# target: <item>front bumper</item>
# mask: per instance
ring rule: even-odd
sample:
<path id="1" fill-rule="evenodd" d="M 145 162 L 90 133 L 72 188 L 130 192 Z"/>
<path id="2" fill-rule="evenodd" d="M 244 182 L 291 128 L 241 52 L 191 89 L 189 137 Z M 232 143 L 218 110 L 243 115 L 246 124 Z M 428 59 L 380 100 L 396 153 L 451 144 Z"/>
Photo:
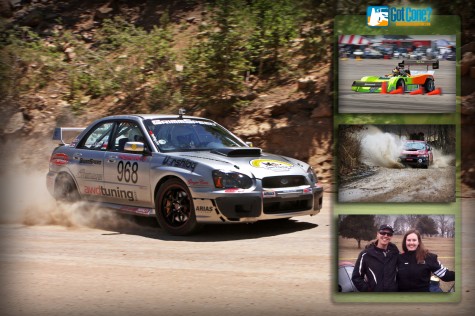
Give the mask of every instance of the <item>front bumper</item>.
<path id="1" fill-rule="evenodd" d="M 357 81 L 359 80 L 352 82 L 352 88 L 351 86 L 352 91 L 358 92 L 369 93 L 381 93 L 382 86 L 382 82 L 375 82 Z"/>
<path id="2" fill-rule="evenodd" d="M 196 217 L 198 222 L 208 223 L 217 222 L 253 222 L 261 220 L 265 220 L 285 218 L 308 215 L 315 215 L 319 213 L 322 206 L 323 198 L 323 189 L 320 187 L 308 187 L 303 187 L 282 189 L 246 191 L 238 192 L 214 192 L 210 194 L 202 195 L 193 194 L 194 198 L 194 204 Z"/>
<path id="3" fill-rule="evenodd" d="M 429 165 L 429 161 L 427 157 L 413 157 L 410 156 L 406 157 L 400 157 L 399 160 L 402 164 L 406 165 L 419 167 L 420 166 L 427 166 Z"/>

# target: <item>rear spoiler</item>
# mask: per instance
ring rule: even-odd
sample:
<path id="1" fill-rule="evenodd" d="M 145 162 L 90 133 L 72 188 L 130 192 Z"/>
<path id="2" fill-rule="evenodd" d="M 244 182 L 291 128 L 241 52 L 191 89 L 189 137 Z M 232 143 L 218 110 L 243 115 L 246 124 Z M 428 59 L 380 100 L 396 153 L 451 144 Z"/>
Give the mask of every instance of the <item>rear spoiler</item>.
<path id="1" fill-rule="evenodd" d="M 57 127 L 54 129 L 53 136 L 52 140 L 57 140 L 61 141 L 61 144 L 64 145 L 68 143 L 64 141 L 64 134 L 66 133 L 70 134 L 68 135 L 69 137 L 73 136 L 71 135 L 76 136 L 84 130 L 85 130 L 85 128 L 81 128 L 63 127 Z"/>
<path id="2" fill-rule="evenodd" d="M 399 63 L 398 66 L 404 68 L 405 65 L 423 65 L 427 66 L 427 68 L 432 65 L 432 69 L 439 69 L 439 60 L 437 59 L 435 60 L 401 60 L 403 61 Z"/>

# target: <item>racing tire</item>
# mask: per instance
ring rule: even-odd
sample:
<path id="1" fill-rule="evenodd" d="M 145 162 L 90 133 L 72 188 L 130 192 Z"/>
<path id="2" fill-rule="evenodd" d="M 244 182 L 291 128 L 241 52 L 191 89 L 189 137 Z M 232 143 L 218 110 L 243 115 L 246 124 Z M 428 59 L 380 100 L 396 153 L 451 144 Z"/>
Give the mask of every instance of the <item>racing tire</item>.
<path id="1" fill-rule="evenodd" d="M 170 179 L 161 185 L 156 195 L 156 204 L 155 202 L 156 217 L 160 227 L 170 234 L 180 236 L 189 235 L 197 231 L 200 227 L 196 220 L 196 215 L 194 210 L 193 199 L 187 186 L 183 182 L 178 179 Z"/>
<path id="2" fill-rule="evenodd" d="M 435 84 L 433 79 L 431 78 L 427 78 L 424 84 L 424 88 L 426 93 L 429 92 L 433 91 L 435 88 Z"/>
<path id="3" fill-rule="evenodd" d="M 56 178 L 54 188 L 54 197 L 56 200 L 68 202 L 75 202 L 80 200 L 80 196 L 75 183 L 73 179 L 69 174 L 65 173 L 60 173 Z"/>
<path id="4" fill-rule="evenodd" d="M 405 83 L 403 79 L 400 79 L 396 84 L 396 89 L 399 89 L 397 88 L 402 87 L 403 93 L 405 93 Z"/>

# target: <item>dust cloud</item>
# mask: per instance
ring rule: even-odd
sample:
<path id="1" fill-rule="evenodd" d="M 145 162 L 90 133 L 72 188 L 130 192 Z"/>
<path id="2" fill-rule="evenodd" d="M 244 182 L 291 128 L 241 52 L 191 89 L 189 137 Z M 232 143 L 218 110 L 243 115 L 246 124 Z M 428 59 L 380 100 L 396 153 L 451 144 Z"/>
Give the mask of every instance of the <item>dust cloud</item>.
<path id="1" fill-rule="evenodd" d="M 46 188 L 46 178 L 47 170 L 41 171 L 31 171 L 31 167 L 22 165 L 11 169 L 2 175 L 7 179 L 8 186 L 5 186 L 6 197 L 0 217 L 0 223 L 5 224 L 19 224 L 31 226 L 38 225 L 59 225 L 71 228 L 86 227 L 95 228 L 112 229 L 128 227 L 130 228 L 138 226 L 132 219 L 123 216 L 111 210 L 103 209 L 86 202 L 66 203 L 55 201 Z"/>
<path id="2" fill-rule="evenodd" d="M 433 148 L 433 155 L 434 159 L 433 161 L 433 165 L 430 166 L 430 168 L 446 168 L 450 166 L 455 166 L 455 163 L 456 159 L 454 155 L 444 155 L 441 151 L 441 150 Z"/>
<path id="3" fill-rule="evenodd" d="M 385 133 L 373 126 L 369 126 L 368 128 L 360 132 L 359 134 L 361 149 L 361 158 L 362 162 L 370 166 L 378 166 L 390 168 L 404 168 L 404 165 L 398 162 L 398 158 L 403 148 L 403 140 L 404 140 L 393 134 L 389 133 Z"/>
<path id="4" fill-rule="evenodd" d="M 403 148 L 404 142 L 407 138 L 390 133 L 383 132 L 375 126 L 369 126 L 364 130 L 358 133 L 358 138 L 360 139 L 361 153 L 361 161 L 369 166 L 377 166 L 396 169 L 406 168 L 406 167 L 397 160 Z M 433 148 L 433 163 L 429 168 L 435 169 L 440 168 L 444 168 L 455 165 L 455 155 L 444 155 L 440 149 Z"/>

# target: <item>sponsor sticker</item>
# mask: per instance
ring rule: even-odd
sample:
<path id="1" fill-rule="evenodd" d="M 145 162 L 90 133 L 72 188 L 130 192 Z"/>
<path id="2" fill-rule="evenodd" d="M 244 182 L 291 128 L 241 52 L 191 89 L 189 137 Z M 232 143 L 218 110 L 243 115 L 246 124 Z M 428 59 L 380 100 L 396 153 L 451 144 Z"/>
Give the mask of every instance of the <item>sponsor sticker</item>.
<path id="1" fill-rule="evenodd" d="M 80 158 L 79 162 L 80 164 L 97 165 L 101 165 L 102 163 L 102 161 L 101 160 L 93 159 L 88 159 Z"/>
<path id="2" fill-rule="evenodd" d="M 74 147 L 72 148 L 76 147 L 79 141 L 79 138 L 75 138 L 69 145 L 69 147 Z"/>
<path id="3" fill-rule="evenodd" d="M 125 199 L 129 201 L 136 201 L 137 199 L 137 193 L 133 191 L 120 189 L 120 187 L 112 188 L 108 188 L 101 185 L 99 186 L 85 186 L 84 189 L 84 194 L 95 195 L 110 197 L 113 197 L 121 199 Z"/>
<path id="4" fill-rule="evenodd" d="M 147 161 L 148 159 L 148 157 L 137 154 L 119 154 L 118 157 L 119 159 L 129 161 Z"/>
<path id="5" fill-rule="evenodd" d="M 103 175 L 102 174 L 90 173 L 86 172 L 86 170 L 85 169 L 81 169 L 78 173 L 76 177 L 79 178 L 89 180 L 93 180 L 102 181 L 103 177 Z"/>
<path id="6" fill-rule="evenodd" d="M 205 216 L 207 217 L 211 215 L 214 211 L 215 213 L 216 209 L 211 200 L 201 199 L 195 199 L 193 203 L 194 203 L 195 209 L 195 214 L 198 216 Z"/>
<path id="7" fill-rule="evenodd" d="M 179 119 L 175 120 L 152 120 L 152 123 L 155 125 L 177 124 L 198 124 L 203 125 L 216 126 L 216 124 L 212 122 L 198 120 L 184 119 Z"/>
<path id="8" fill-rule="evenodd" d="M 120 210 L 126 212 L 130 212 L 143 215 L 151 215 L 155 213 L 154 209 L 148 208 L 142 208 L 123 206 L 125 207 L 121 207 Z"/>
<path id="9" fill-rule="evenodd" d="M 208 182 L 203 179 L 188 179 L 187 182 L 189 186 L 194 187 L 208 187 L 210 186 L 209 182 Z"/>
<path id="10" fill-rule="evenodd" d="M 267 191 L 263 191 L 263 198 L 267 198 L 276 197 L 276 193 L 275 191 L 265 190 Z"/>
<path id="11" fill-rule="evenodd" d="M 225 189 L 224 192 L 227 193 L 236 193 L 247 192 L 243 189 L 237 188 L 228 188 L 230 189 Z"/>
<path id="12" fill-rule="evenodd" d="M 267 159 L 255 159 L 251 161 L 250 162 L 251 166 L 258 168 L 262 168 L 274 171 L 285 171 L 289 170 L 294 166 L 291 163 L 277 160 Z"/>
<path id="13" fill-rule="evenodd" d="M 186 159 L 173 158 L 169 156 L 166 156 L 163 162 L 163 165 L 168 166 L 180 168 L 184 169 L 189 170 L 193 172 L 197 165 L 197 163 L 190 160 Z"/>

